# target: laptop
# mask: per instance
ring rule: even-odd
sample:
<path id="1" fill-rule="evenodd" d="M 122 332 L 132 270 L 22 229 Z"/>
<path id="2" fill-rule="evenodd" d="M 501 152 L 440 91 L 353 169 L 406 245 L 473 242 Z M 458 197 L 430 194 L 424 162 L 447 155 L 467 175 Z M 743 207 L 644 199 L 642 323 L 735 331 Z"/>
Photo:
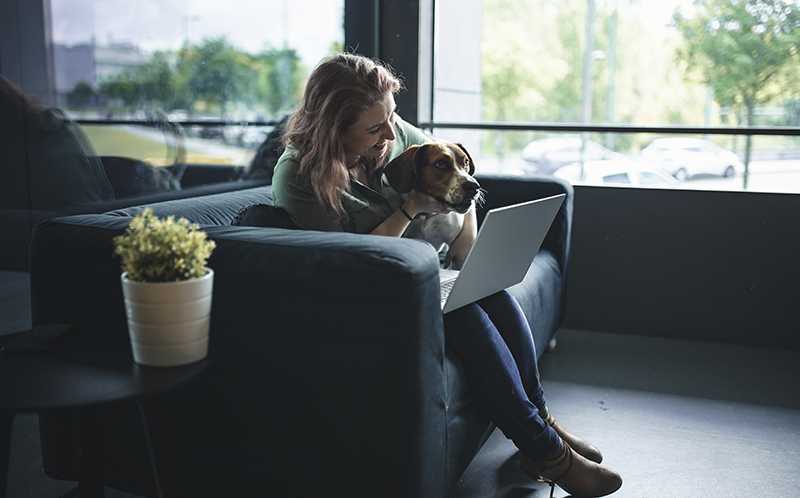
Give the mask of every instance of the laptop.
<path id="1" fill-rule="evenodd" d="M 522 281 L 534 259 L 565 197 L 565 193 L 555 196 L 490 210 L 487 214 L 460 271 L 447 269 L 440 270 L 441 304 L 443 313 L 450 312 L 514 285 Z"/>

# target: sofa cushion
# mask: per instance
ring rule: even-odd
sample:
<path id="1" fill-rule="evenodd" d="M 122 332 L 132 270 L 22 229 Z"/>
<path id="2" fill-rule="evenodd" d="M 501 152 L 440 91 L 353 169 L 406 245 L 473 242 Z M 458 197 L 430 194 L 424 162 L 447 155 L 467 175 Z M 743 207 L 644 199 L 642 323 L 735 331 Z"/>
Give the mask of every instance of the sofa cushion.
<path id="1" fill-rule="evenodd" d="M 351 234 L 230 226 L 242 207 L 272 203 L 269 186 L 140 206 L 107 213 L 53 219 L 36 226 L 31 243 L 31 291 L 33 323 L 107 323 L 124 330 L 125 314 L 119 278 L 119 261 L 113 254 L 113 237 L 122 233 L 136 212 L 150 206 L 157 216 L 179 215 L 199 224 L 218 245 L 208 263 L 216 272 L 212 317 L 213 364 L 196 381 L 154 401 L 176 453 L 174 478 L 186 496 L 248 496 L 292 489 L 296 496 L 328 495 L 445 498 L 494 427 L 473 405 L 458 357 L 445 346 L 439 297 L 437 253 L 422 241 Z M 101 441 L 108 465 L 100 477 L 105 485 L 137 494 L 151 494 L 152 477 L 137 409 L 129 403 L 122 408 L 99 407 L 91 432 Z M 509 289 L 524 308 L 540 355 L 562 318 L 567 249 L 543 246 L 524 281 Z M 57 479 L 75 479 L 78 473 L 71 419 L 68 413 L 42 413 L 40 425 L 46 472 Z M 486 179 L 488 208 L 546 196 L 559 187 L 555 182 Z M 566 221 L 554 224 L 551 233 L 570 228 L 572 196 L 559 213 Z M 569 234 L 550 233 L 547 240 L 568 245 Z"/>
<path id="2" fill-rule="evenodd" d="M 229 226 L 243 207 L 254 204 L 272 204 L 271 186 L 253 188 L 198 197 L 174 200 L 125 208 L 112 211 L 105 214 L 118 217 L 134 217 L 145 208 L 150 207 L 156 217 L 164 218 L 171 215 L 186 218 L 191 222 L 204 226 L 214 225 Z"/>
<path id="3" fill-rule="evenodd" d="M 266 227 L 276 228 L 295 229 L 300 228 L 291 219 L 287 211 L 279 207 L 268 204 L 252 204 L 241 208 L 230 225 L 237 226 Z"/>

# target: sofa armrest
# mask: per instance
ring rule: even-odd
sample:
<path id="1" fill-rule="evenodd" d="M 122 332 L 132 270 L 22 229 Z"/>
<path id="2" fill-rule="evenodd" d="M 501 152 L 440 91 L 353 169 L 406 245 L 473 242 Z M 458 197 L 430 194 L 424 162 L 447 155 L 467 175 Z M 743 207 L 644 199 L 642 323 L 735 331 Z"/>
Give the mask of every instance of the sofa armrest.
<path id="1" fill-rule="evenodd" d="M 334 496 L 443 496 L 445 484 L 441 470 L 446 464 L 447 428 L 442 317 L 438 299 L 438 257 L 429 245 L 415 240 L 250 227 L 204 226 L 204 230 L 218 244 L 208 263 L 215 271 L 211 334 L 212 366 L 194 383 L 158 400 L 179 455 L 177 474 L 188 495 L 246 495 L 265 482 L 293 483 L 295 491 L 327 489 Z M 131 218 L 103 215 L 85 215 L 46 221 L 35 229 L 31 249 L 31 286 L 33 322 L 106 323 L 125 324 L 118 260 L 112 254 L 112 238 L 123 231 Z M 116 419 L 108 421 L 109 435 L 127 431 Z"/>
<path id="2" fill-rule="evenodd" d="M 570 250 L 573 206 L 574 190 L 571 184 L 564 180 L 550 176 L 515 176 L 488 175 L 478 176 L 478 180 L 485 191 L 485 201 L 477 213 L 481 223 L 486 212 L 491 209 L 561 194 L 567 195 L 543 243 L 541 248 L 552 253 L 558 263 L 561 274 L 566 275 Z"/>

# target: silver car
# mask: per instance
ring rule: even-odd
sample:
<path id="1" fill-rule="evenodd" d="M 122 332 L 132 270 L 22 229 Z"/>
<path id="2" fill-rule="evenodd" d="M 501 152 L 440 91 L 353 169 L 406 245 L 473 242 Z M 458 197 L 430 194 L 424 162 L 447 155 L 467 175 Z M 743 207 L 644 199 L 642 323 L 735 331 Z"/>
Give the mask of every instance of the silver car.
<path id="1" fill-rule="evenodd" d="M 532 142 L 523 149 L 522 156 L 531 170 L 546 174 L 551 174 L 560 167 L 576 162 L 581 162 L 583 142 L 582 138 L 578 136 L 566 136 L 562 137 L 550 137 Z M 624 159 L 623 155 L 610 150 L 591 140 L 587 140 L 585 146 L 585 161 Z"/>
<path id="2" fill-rule="evenodd" d="M 680 181 L 696 176 L 707 175 L 730 177 L 744 171 L 744 165 L 735 154 L 722 148 L 711 142 L 706 140 L 690 138 L 664 138 L 655 140 L 642 150 L 642 157 L 648 161 L 659 166 Z"/>
<path id="3" fill-rule="evenodd" d="M 587 161 L 583 167 L 579 163 L 575 163 L 561 167 L 553 173 L 555 177 L 564 179 L 575 185 L 600 185 L 657 188 L 675 188 L 680 184 L 677 180 L 659 168 L 650 165 L 641 161 L 624 159 L 616 160 Z"/>

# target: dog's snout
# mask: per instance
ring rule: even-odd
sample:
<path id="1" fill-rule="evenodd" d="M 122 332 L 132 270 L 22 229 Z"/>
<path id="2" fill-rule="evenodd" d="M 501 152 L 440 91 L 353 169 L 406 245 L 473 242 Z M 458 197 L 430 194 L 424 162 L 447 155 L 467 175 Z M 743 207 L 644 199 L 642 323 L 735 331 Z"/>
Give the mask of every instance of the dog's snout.
<path id="1" fill-rule="evenodd" d="M 472 179 L 464 183 L 463 187 L 465 194 L 469 197 L 473 197 L 477 194 L 480 189 L 480 184 L 476 180 Z"/>

